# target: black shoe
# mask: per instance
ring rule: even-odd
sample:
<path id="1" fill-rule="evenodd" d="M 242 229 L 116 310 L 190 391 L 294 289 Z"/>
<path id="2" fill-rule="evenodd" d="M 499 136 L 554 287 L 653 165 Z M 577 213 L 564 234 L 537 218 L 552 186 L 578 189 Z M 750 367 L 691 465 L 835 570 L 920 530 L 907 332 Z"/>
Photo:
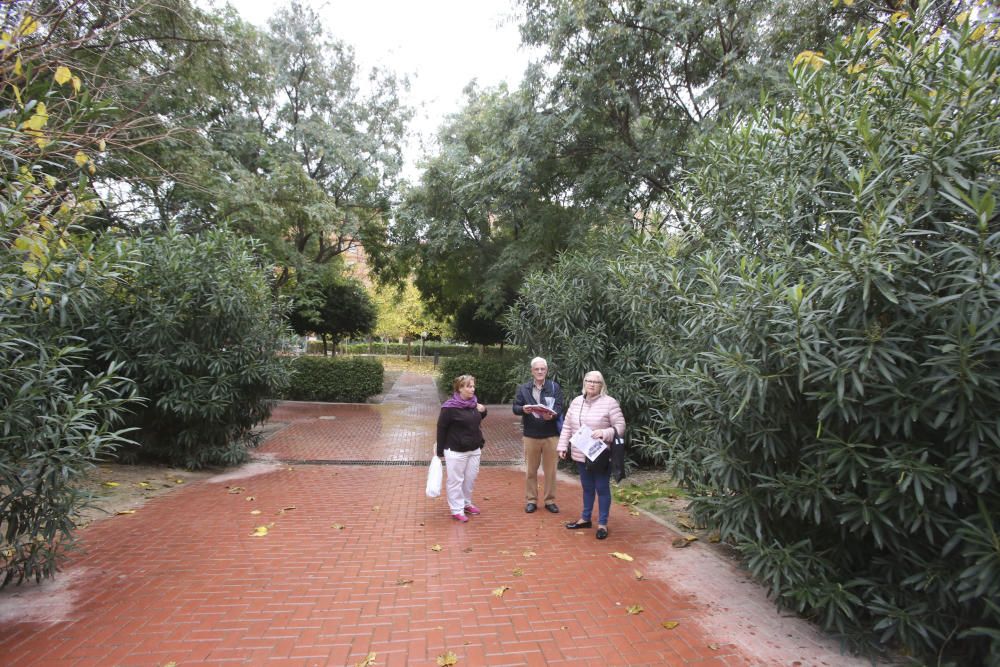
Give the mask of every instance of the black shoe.
<path id="1" fill-rule="evenodd" d="M 607 528 L 601 527 L 596 531 L 596 539 L 601 540 L 608 538 L 608 532 Z"/>
<path id="2" fill-rule="evenodd" d="M 538 506 L 534 503 L 527 503 L 525 507 L 525 512 L 528 513 L 532 513 L 536 511 L 537 507 Z"/>
<path id="3" fill-rule="evenodd" d="M 559 509 L 557 505 L 554 503 L 549 503 L 545 505 L 545 507 L 549 512 L 554 513 L 559 513 Z"/>
<path id="4" fill-rule="evenodd" d="M 566 523 L 565 526 L 568 529 L 579 529 L 588 528 L 592 527 L 592 521 L 573 521 L 575 522 Z"/>

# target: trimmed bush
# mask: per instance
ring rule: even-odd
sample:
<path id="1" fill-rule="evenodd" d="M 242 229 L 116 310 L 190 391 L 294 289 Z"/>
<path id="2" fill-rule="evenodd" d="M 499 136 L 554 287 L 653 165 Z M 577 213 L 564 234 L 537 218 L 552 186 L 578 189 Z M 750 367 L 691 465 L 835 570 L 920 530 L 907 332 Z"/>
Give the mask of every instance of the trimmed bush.
<path id="1" fill-rule="evenodd" d="M 383 389 L 384 371 L 382 363 L 376 359 L 366 358 L 350 358 L 344 359 L 328 357 L 300 356 L 289 360 L 290 378 L 289 385 L 283 394 L 284 398 L 293 400 L 337 402 L 364 402 L 370 397 L 381 393 Z"/>
<path id="2" fill-rule="evenodd" d="M 529 365 L 527 359 L 481 357 L 477 356 L 442 358 L 438 380 L 438 388 L 444 394 L 449 396 L 453 393 L 452 382 L 456 376 L 467 374 L 473 375 L 476 379 L 476 396 L 481 403 L 497 404 L 512 401 L 517 386 Z"/>

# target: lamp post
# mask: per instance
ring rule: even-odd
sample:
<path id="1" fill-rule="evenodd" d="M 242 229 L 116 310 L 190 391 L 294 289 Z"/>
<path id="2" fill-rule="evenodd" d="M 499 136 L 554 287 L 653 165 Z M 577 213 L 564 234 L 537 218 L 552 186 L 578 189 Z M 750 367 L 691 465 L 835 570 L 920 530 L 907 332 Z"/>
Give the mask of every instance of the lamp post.
<path id="1" fill-rule="evenodd" d="M 424 341 L 427 336 L 428 336 L 428 332 L 424 331 L 423 330 L 420 334 L 421 341 L 420 354 L 421 362 L 423 358 Z"/>

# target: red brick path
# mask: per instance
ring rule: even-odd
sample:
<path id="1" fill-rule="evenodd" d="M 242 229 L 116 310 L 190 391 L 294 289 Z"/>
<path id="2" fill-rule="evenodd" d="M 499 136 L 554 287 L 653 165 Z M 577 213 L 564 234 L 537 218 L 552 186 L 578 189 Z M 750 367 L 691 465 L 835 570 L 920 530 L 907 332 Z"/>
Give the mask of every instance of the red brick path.
<path id="1" fill-rule="evenodd" d="M 475 492 L 483 514 L 460 526 L 449 517 L 446 501 L 423 496 L 424 466 L 339 465 L 312 461 L 427 461 L 438 406 L 432 389 L 423 378 L 405 375 L 383 404 L 336 406 L 290 403 L 279 406 L 272 419 L 289 423 L 259 450 L 261 462 L 152 500 L 132 515 L 109 517 L 80 532 L 81 549 L 55 581 L 0 593 L 0 665 L 148 666 L 167 665 L 355 665 L 374 652 L 376 665 L 435 665 L 437 656 L 453 651 L 460 665 L 858 665 L 759 603 L 762 596 L 735 569 L 693 546 L 682 551 L 668 548 L 676 534 L 650 519 L 613 507 L 610 539 L 598 542 L 591 531 L 566 531 L 561 522 L 575 518 L 579 487 L 567 477 L 558 486 L 561 515 L 523 513 L 523 472 L 513 467 L 483 467 Z M 517 460 L 520 441 L 508 406 L 492 406 L 486 455 L 496 461 Z M 722 586 L 718 606 L 674 580 L 695 578 L 708 575 L 698 587 Z M 738 607 L 745 598 L 757 600 L 749 632 L 739 624 L 748 614 L 738 609 L 727 626 L 723 603 Z M 613 551 L 628 553 L 634 563 L 613 558 Z M 264 537 L 250 536 L 257 526 L 269 527 Z M 664 621 L 680 622 L 673 630 L 662 627 Z"/>

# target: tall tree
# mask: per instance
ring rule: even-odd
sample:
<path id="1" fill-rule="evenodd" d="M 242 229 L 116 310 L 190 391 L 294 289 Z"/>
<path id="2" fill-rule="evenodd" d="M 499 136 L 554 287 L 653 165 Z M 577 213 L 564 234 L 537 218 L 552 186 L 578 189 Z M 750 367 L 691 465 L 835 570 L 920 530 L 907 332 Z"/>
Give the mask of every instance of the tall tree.
<path id="1" fill-rule="evenodd" d="M 569 180 L 558 163 L 549 159 L 549 146 L 558 139 L 559 128 L 553 117 L 536 111 L 539 100 L 536 76 L 512 93 L 505 87 L 482 91 L 471 85 L 467 90 L 468 104 L 439 131 L 439 153 L 427 161 L 421 182 L 405 192 L 392 229 L 393 254 L 376 255 L 373 263 L 384 279 L 394 273 L 399 280 L 413 272 L 415 284 L 433 312 L 450 317 L 472 301 L 477 318 L 494 322 L 511 304 L 528 267 L 539 267 L 581 235 L 599 216 L 598 210 L 566 204 L 565 192 Z"/>
<path id="2" fill-rule="evenodd" d="M 596 196 L 603 190 L 610 207 L 625 206 L 636 226 L 653 230 L 673 220 L 672 207 L 676 186 L 684 169 L 686 143 L 698 127 L 758 104 L 762 94 L 782 96 L 788 56 L 824 44 L 860 23 L 883 22 L 902 4 L 919 4 L 914 0 L 868 0 L 864 2 L 839 3 L 826 0 L 530 0 L 520 0 L 526 12 L 521 35 L 527 44 L 545 49 L 549 75 L 546 110 L 564 120 L 566 136 L 556 155 L 575 158 L 581 169 L 573 191 Z M 937 3 L 936 21 L 956 11 L 949 3 Z"/>

